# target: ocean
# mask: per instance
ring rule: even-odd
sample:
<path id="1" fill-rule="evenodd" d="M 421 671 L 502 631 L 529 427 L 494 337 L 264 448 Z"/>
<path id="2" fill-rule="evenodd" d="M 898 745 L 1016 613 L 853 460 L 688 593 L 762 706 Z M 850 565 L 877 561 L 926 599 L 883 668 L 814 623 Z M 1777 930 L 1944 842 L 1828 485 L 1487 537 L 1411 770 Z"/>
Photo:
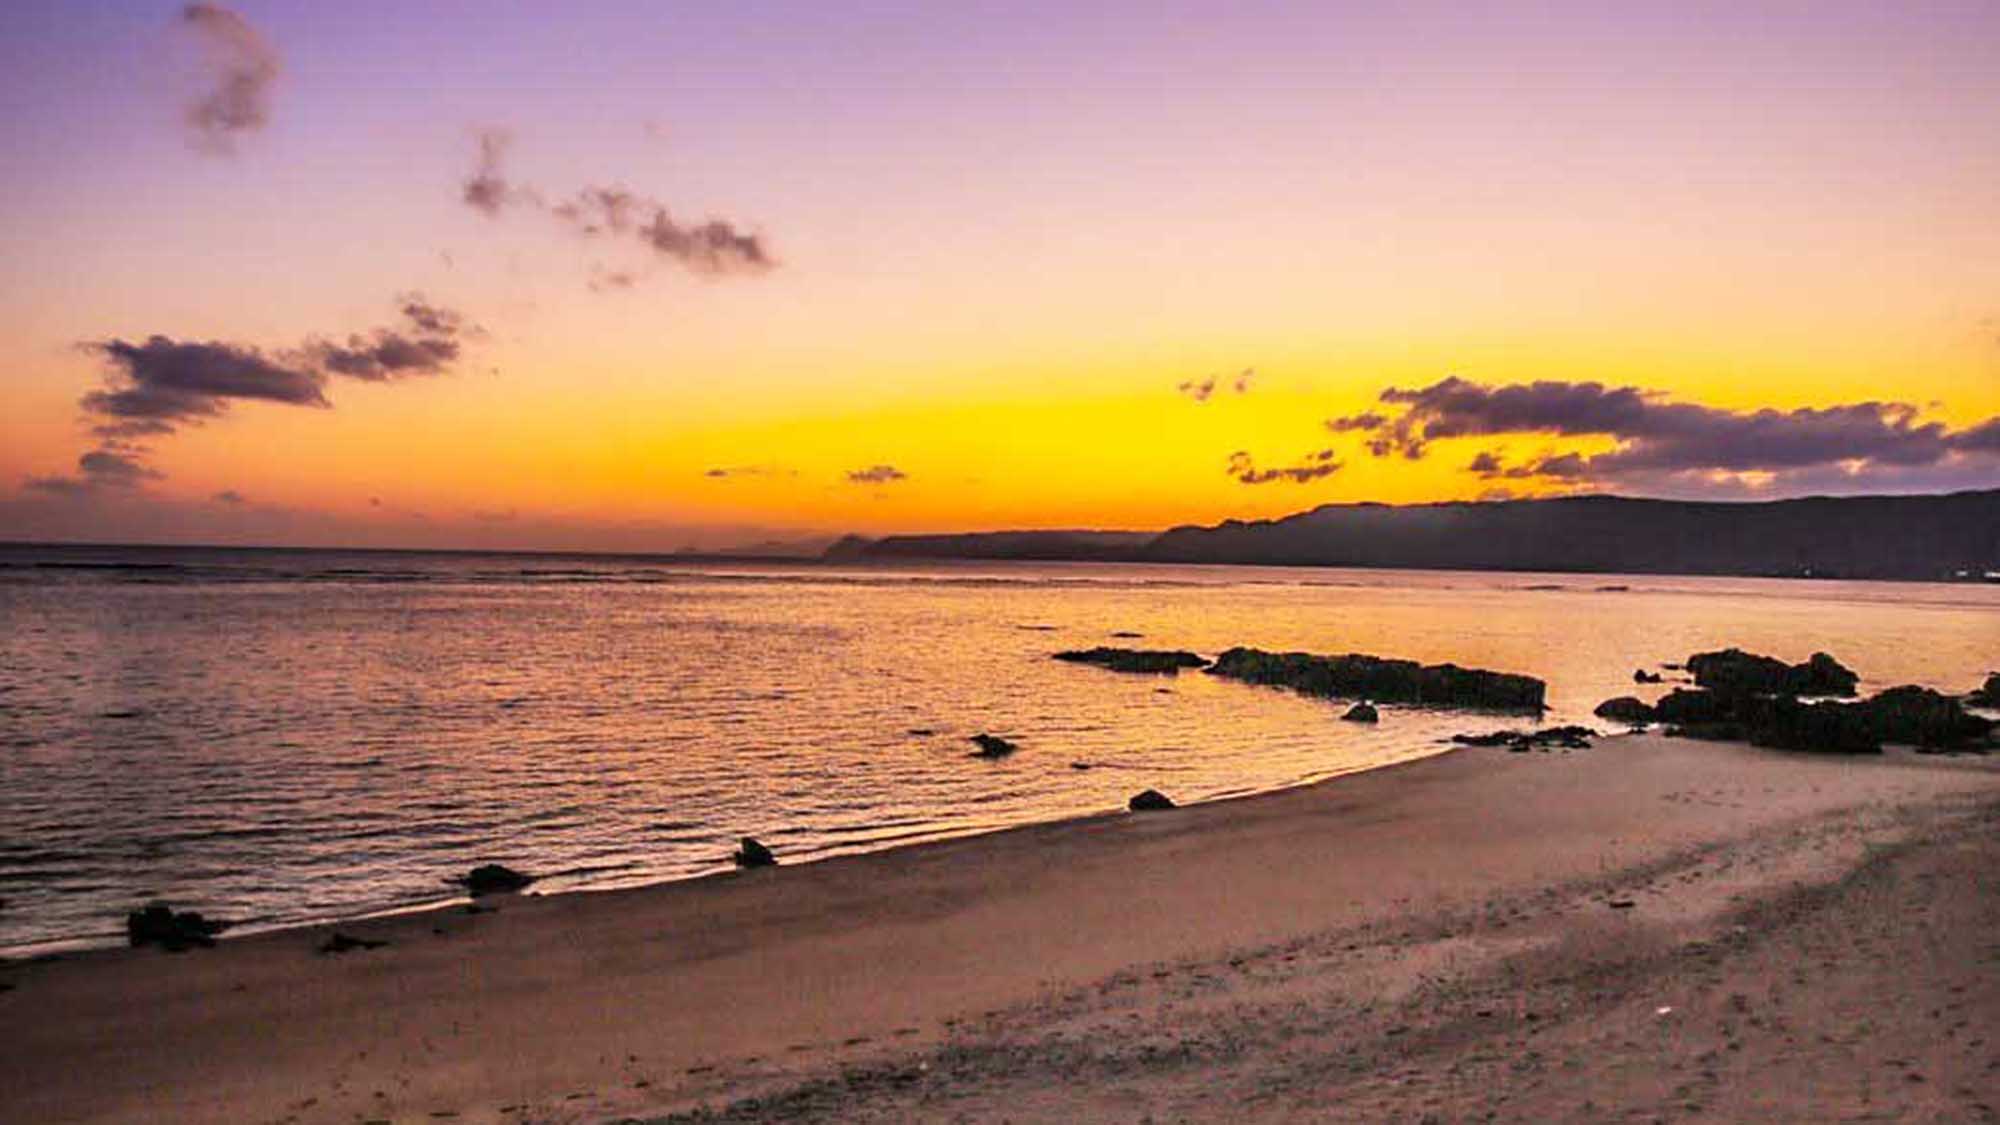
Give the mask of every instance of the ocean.
<path id="1" fill-rule="evenodd" d="M 1905 682 L 1965 693 L 2000 663 L 2000 585 L 1146 565 L 935 562 L 844 566 L 635 557 L 226 549 L 0 546 L 0 954 L 121 942 L 124 911 L 157 898 L 256 930 L 453 901 L 449 878 L 496 860 L 540 876 L 535 892 L 587 891 L 723 872 L 738 836 L 755 834 L 789 863 L 1116 809 L 1147 787 L 1187 804 L 1289 786 L 1436 753 L 1452 734 L 1524 725 L 1519 717 L 1386 706 L 1376 727 L 1338 721 L 1344 706 L 1203 675 L 1129 676 L 1048 659 L 1056 650 L 1107 644 L 1216 653 L 1230 646 L 1364 653 L 1527 673 L 1549 681 L 1549 723 L 1585 722 L 1603 698 L 1668 690 L 1634 685 L 1632 672 L 1731 644 L 1797 661 L 1825 649 L 1862 674 L 1864 692 Z M 1003 734 L 1022 749 L 1001 762 L 969 758 L 971 734 Z"/>

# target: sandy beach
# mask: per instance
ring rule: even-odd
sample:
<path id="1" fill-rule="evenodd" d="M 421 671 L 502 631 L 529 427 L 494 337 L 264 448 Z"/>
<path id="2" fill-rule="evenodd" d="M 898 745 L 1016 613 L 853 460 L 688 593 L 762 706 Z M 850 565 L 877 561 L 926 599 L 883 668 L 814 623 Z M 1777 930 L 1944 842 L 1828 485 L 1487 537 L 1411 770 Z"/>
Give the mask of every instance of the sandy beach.
<path id="1" fill-rule="evenodd" d="M 1263 796 L 1144 815 L 1122 813 L 830 861 L 611 893 L 517 897 L 336 927 L 386 945 L 334 955 L 316 951 L 335 926 L 258 935 L 183 954 L 121 949 L 0 966 L 0 1118 L 9 1121 L 599 1121 L 703 1113 L 743 1119 L 1113 1119 L 1622 1120 L 1991 1119 L 2000 1103 L 2000 894 L 2000 761 L 1970 757 L 1835 758 L 1628 735 L 1565 754 L 1472 749 Z"/>

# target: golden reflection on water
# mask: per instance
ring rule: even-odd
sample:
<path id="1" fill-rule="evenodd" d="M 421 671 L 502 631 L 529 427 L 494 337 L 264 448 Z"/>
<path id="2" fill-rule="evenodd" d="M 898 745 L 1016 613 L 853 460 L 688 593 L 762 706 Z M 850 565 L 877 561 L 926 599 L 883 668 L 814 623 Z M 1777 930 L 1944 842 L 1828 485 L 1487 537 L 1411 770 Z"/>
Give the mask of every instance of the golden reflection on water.
<path id="1" fill-rule="evenodd" d="M 1385 708 L 1379 727 L 1340 723 L 1335 705 L 1203 676 L 1135 677 L 1048 660 L 1055 649 L 1105 644 L 1217 651 L 1232 645 L 1387 655 L 1529 673 L 1550 682 L 1551 722 L 1584 721 L 1604 697 L 1666 691 L 1633 685 L 1632 671 L 1731 643 L 1795 660 L 1823 648 L 1863 673 L 1865 690 L 1905 681 L 1967 691 L 2000 659 L 2000 588 L 1714 579 L 1060 564 L 699 568 L 600 560 L 523 563 L 516 557 L 301 556 L 259 569 L 222 561 L 134 580 L 56 573 L 0 583 L 0 783 L 10 807 L 0 829 L 0 947 L 114 933 L 127 907 L 152 897 L 270 925 L 446 898 L 443 879 L 489 859 L 547 875 L 539 890 L 609 887 L 723 870 L 735 836 L 754 833 L 791 861 L 1111 809 L 1149 786 L 1185 802 L 1276 787 L 1434 752 L 1447 735 L 1521 720 Z M 969 734 L 1003 733 L 1023 749 L 1000 763 L 969 759 Z"/>

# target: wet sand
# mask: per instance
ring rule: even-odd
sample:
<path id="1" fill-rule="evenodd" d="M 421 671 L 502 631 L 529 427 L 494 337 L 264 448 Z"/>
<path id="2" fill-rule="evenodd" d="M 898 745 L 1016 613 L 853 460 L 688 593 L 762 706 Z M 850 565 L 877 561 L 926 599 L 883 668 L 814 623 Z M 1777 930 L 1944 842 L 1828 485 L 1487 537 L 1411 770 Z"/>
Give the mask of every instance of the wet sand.
<path id="1" fill-rule="evenodd" d="M 744 1119 L 1225 1119 L 1796 1120 L 1871 1115 L 1979 1121 L 2000 1097 L 2000 761 L 1891 754 L 1879 759 L 1819 758 L 1633 735 L 1567 754 L 1469 750 L 1275 794 L 1160 813 L 1111 815 L 814 864 L 620 892 L 486 900 L 493 911 L 448 910 L 338 926 L 389 945 L 332 956 L 314 952 L 331 928 L 264 934 L 181 955 L 118 950 L 0 968 L 0 1121 L 600 1121 L 703 1109 Z"/>

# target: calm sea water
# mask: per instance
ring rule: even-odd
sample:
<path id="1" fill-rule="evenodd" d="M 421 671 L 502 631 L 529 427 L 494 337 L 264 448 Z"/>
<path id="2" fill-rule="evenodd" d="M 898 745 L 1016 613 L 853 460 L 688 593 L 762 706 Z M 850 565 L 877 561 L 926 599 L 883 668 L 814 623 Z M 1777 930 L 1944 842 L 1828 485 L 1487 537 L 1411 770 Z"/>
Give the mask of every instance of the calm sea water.
<path id="1" fill-rule="evenodd" d="M 791 862 L 1112 809 L 1147 786 L 1191 802 L 1284 786 L 1433 753 L 1448 734 L 1520 724 L 1500 717 L 1386 708 L 1378 728 L 1338 722 L 1340 706 L 1203 676 L 1133 677 L 1048 660 L 1057 649 L 1109 643 L 1215 652 L 1232 645 L 1388 655 L 1530 673 L 1550 682 L 1551 722 L 1583 721 L 1604 697 L 1635 693 L 1631 671 L 1730 643 L 1795 659 L 1827 649 L 1863 673 L 1865 689 L 1910 682 L 1964 692 L 2000 661 L 2000 587 L 1639 577 L 1063 564 L 938 564 L 850 567 L 549 556 L 0 547 L 0 949 L 118 940 L 125 909 L 155 897 L 262 928 L 450 900 L 444 879 L 493 860 L 544 875 L 540 891 L 605 888 L 723 871 L 736 836 L 754 833 Z M 968 735 L 1000 732 L 1024 748 L 1001 763 L 969 759 Z"/>

